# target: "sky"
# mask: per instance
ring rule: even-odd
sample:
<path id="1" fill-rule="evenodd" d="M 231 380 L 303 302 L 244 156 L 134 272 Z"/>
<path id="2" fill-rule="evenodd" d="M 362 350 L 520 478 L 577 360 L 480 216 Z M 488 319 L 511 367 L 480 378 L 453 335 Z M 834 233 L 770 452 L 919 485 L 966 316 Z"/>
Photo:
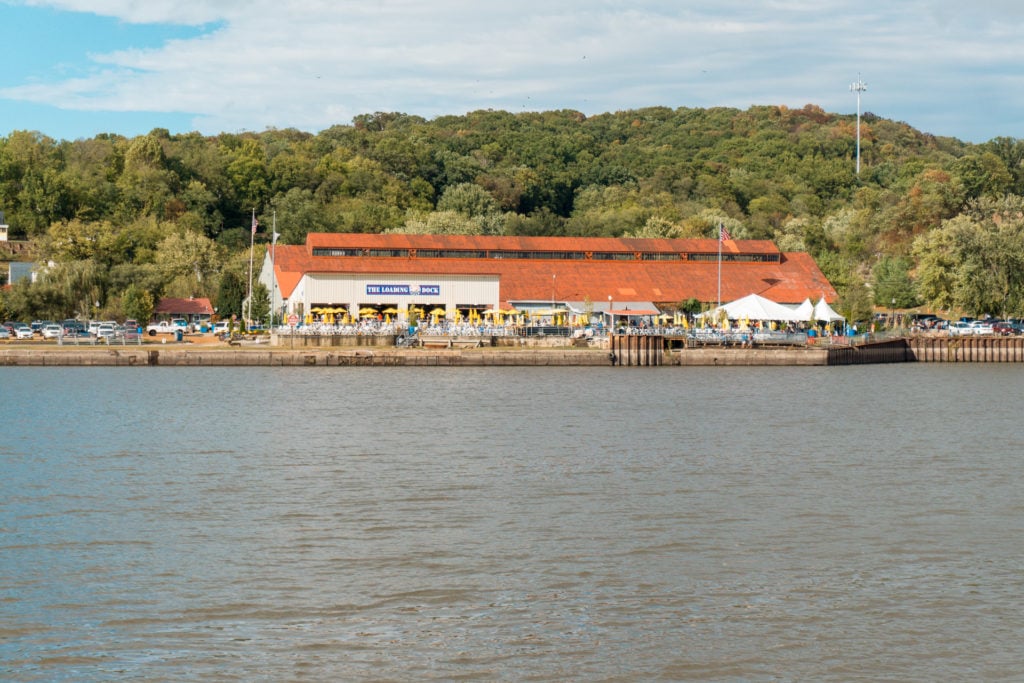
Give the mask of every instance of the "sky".
<path id="1" fill-rule="evenodd" d="M 867 85 L 860 95 L 860 111 L 906 123 L 926 133 L 980 143 L 996 137 L 1024 138 L 1024 3 L 1019 0 L 691 0 L 358 0 L 0 0 L 0 137 L 21 129 L 69 140 L 110 133 L 133 137 L 157 128 L 208 135 L 293 128 L 314 133 L 373 112 L 399 112 L 430 118 L 487 109 L 515 112 L 571 109 L 589 115 L 655 106 L 700 108 L 814 104 L 829 112 L 855 114 L 859 102 L 853 82 Z"/>

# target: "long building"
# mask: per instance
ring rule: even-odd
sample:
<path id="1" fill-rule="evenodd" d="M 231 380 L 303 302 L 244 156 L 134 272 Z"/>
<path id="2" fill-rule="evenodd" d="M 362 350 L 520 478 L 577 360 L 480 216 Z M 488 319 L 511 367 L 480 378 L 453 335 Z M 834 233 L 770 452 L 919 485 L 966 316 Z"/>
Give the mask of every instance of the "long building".
<path id="1" fill-rule="evenodd" d="M 485 309 L 514 310 L 544 315 L 554 311 L 577 315 L 650 315 L 674 309 L 691 298 L 712 305 L 755 293 L 782 304 L 798 304 L 808 298 L 834 302 L 838 295 L 810 256 L 804 253 L 783 253 L 769 240 L 659 239 L 316 233 L 308 235 L 305 245 L 279 245 L 269 248 L 259 278 L 271 293 L 273 310 L 303 318 L 313 310 L 339 309 L 356 318 L 366 309 L 395 311 L 394 316 L 403 320 L 411 309 L 443 312 L 448 319 Z"/>

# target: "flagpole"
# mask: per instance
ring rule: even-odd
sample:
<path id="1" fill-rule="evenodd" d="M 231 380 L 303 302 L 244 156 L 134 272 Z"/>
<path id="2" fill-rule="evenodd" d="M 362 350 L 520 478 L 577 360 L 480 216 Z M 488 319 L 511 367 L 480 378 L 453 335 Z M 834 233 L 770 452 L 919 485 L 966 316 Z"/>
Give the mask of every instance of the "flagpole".
<path id="1" fill-rule="evenodd" d="M 723 226 L 720 222 L 718 238 L 718 274 L 717 307 L 721 307 L 721 274 L 722 258 Z"/>
<path id="2" fill-rule="evenodd" d="M 276 243 L 278 236 L 276 229 L 276 210 L 273 211 L 272 226 L 271 268 L 270 280 L 271 298 L 271 305 L 269 325 L 270 330 L 272 333 L 274 313 L 276 309 L 276 273 L 274 269 L 276 250 Z"/>
<path id="3" fill-rule="evenodd" d="M 253 288 L 253 269 L 254 239 L 257 227 L 257 223 L 255 217 L 255 210 L 253 207 L 252 212 L 251 243 L 250 248 L 249 278 L 248 307 L 247 314 L 245 317 L 246 333 L 250 332 L 248 328 L 251 321 L 252 300 Z"/>

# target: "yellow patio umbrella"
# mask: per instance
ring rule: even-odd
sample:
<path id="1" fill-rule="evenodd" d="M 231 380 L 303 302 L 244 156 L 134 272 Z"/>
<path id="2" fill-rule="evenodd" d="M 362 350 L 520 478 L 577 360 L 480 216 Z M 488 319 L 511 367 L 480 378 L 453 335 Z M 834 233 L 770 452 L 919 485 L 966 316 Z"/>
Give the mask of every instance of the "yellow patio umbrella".
<path id="1" fill-rule="evenodd" d="M 386 315 L 395 315 L 399 312 L 396 308 L 392 307 L 382 309 L 381 313 L 385 314 Z"/>

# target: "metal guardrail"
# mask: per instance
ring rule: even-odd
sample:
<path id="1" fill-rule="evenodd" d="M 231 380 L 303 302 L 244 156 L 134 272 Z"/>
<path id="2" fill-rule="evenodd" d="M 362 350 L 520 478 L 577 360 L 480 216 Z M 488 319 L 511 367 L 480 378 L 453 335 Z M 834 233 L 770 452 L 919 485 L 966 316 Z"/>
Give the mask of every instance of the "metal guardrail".
<path id="1" fill-rule="evenodd" d="M 135 334 L 133 339 L 129 340 L 127 335 L 116 335 L 113 337 L 97 337 L 90 335 L 86 337 L 82 337 L 75 335 L 62 335 L 56 338 L 58 346 L 63 346 L 67 345 L 76 346 L 133 346 L 142 346 L 143 335 L 139 334 Z"/>

